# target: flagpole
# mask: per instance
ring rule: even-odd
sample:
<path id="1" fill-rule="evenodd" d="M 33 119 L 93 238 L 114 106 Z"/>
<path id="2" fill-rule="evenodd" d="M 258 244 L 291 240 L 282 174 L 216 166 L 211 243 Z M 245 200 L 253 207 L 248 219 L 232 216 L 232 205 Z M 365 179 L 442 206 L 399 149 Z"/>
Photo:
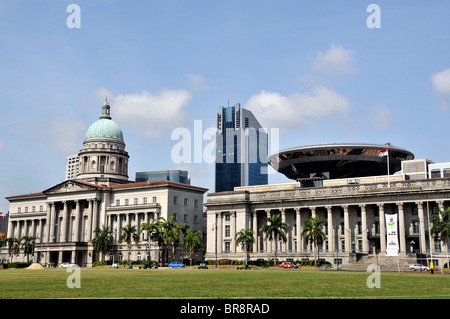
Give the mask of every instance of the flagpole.
<path id="1" fill-rule="evenodd" d="M 387 166 L 388 182 L 388 188 L 390 188 L 390 170 L 389 165 L 390 167 L 389 162 L 389 148 L 390 144 L 388 141 L 387 146 Z"/>

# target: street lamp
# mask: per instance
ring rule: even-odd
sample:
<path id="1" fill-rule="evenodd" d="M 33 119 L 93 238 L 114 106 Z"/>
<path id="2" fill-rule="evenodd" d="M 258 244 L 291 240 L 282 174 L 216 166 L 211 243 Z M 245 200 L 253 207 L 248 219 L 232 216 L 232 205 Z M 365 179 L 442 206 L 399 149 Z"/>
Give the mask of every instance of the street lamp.
<path id="1" fill-rule="evenodd" d="M 215 267 L 216 269 L 218 265 L 217 264 L 217 227 L 216 223 L 213 223 L 212 227 L 212 230 L 216 231 L 215 232 Z"/>

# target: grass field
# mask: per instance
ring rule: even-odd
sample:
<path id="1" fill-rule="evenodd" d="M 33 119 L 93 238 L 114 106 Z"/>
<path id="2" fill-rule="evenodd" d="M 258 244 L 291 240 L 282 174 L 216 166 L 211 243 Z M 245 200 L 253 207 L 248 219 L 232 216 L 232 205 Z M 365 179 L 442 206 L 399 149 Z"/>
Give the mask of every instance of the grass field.
<path id="1" fill-rule="evenodd" d="M 283 269 L 238 270 L 232 269 L 209 269 L 205 270 L 193 269 L 133 269 L 81 268 L 79 275 L 80 288 L 68 288 L 67 281 L 72 274 L 64 269 L 14 269 L 0 270 L 0 299 L 108 298 L 213 298 L 251 298 L 255 299 L 288 298 L 382 298 L 404 298 L 408 299 L 427 298 L 450 298 L 450 275 L 432 274 L 426 273 L 406 273 L 384 272 L 380 274 L 380 288 L 368 288 L 366 283 L 370 273 L 366 272 L 322 271 Z"/>

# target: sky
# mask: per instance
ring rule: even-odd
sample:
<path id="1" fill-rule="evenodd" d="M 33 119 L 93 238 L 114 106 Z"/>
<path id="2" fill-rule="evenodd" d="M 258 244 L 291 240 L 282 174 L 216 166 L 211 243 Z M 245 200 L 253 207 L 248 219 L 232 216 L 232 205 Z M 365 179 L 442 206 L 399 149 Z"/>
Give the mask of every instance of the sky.
<path id="1" fill-rule="evenodd" d="M 66 156 L 80 151 L 87 129 L 98 118 L 105 96 L 110 102 L 112 119 L 121 126 L 130 158 L 129 179 L 134 180 L 136 171 L 185 169 L 190 172 L 192 184 L 214 190 L 214 165 L 211 161 L 211 132 L 219 106 L 239 104 L 251 111 L 270 134 L 269 154 L 291 147 L 323 143 L 390 143 L 413 152 L 417 159 L 426 158 L 438 163 L 450 161 L 450 141 L 447 127 L 450 114 L 450 1 L 373 1 L 229 0 L 194 0 L 144 1 L 106 0 L 88 1 L 32 0 L 2 1 L 0 8 L 0 212 L 8 212 L 10 206 L 5 196 L 41 192 L 65 180 Z M 290 182 L 284 176 L 271 170 L 268 183 Z M 191 156 L 173 156 L 180 145 L 191 150 Z"/>

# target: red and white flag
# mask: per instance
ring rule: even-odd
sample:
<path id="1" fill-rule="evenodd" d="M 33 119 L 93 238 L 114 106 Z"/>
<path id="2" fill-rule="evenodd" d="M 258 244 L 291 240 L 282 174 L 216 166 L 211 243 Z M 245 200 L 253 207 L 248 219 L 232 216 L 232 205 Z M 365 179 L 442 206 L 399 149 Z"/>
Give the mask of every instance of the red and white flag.
<path id="1" fill-rule="evenodd" d="M 378 150 L 378 152 L 377 152 L 379 157 L 388 156 L 388 148 L 384 148 L 386 149 Z"/>

